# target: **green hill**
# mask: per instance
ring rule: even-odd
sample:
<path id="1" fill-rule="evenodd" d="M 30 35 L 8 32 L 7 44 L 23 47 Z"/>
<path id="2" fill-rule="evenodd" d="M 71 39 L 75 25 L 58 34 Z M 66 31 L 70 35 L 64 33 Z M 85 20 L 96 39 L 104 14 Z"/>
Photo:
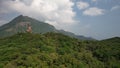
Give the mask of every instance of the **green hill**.
<path id="1" fill-rule="evenodd" d="M 21 33 L 19 33 L 10 37 L 2 38 L 0 40 L 0 68 L 120 68 L 120 43 L 118 42 L 114 42 L 113 40 L 112 45 L 107 44 L 105 40 L 104 41 L 86 41 L 80 40 L 73 38 L 67 36 L 59 33 L 55 33 L 49 32 L 50 33 L 40 34 Z M 120 39 L 118 40 L 119 41 L 120 41 Z M 116 46 L 115 44 L 116 43 Z"/>

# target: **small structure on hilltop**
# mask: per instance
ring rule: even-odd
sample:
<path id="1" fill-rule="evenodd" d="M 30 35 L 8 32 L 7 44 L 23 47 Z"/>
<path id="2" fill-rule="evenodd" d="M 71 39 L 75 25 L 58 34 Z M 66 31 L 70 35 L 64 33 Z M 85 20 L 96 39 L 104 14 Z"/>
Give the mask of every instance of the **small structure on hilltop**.
<path id="1" fill-rule="evenodd" d="M 32 33 L 32 28 L 29 23 L 28 25 L 27 23 L 27 28 L 26 32 L 31 33 Z"/>

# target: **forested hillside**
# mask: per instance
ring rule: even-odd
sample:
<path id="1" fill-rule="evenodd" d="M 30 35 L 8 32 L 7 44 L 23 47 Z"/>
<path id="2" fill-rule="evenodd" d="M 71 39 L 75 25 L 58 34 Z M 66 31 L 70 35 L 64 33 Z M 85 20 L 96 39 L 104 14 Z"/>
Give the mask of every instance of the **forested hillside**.
<path id="1" fill-rule="evenodd" d="M 50 33 L 40 34 L 23 33 L 19 33 L 10 37 L 2 38 L 0 40 L 0 68 L 120 68 L 120 38 L 118 38 L 118 37 L 100 41 L 90 41 L 80 40 L 66 36 L 62 34 L 58 33 L 54 33 L 48 32 Z"/>

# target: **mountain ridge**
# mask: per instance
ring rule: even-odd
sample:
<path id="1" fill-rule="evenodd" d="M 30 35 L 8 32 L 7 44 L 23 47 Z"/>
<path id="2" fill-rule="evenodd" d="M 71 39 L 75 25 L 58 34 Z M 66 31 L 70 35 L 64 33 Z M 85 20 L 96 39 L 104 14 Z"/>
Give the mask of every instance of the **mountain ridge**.
<path id="1" fill-rule="evenodd" d="M 26 25 L 29 24 L 33 27 L 32 28 L 33 33 L 41 33 L 52 32 L 56 32 L 64 34 L 69 36 L 72 37 L 83 40 L 94 40 L 96 39 L 86 37 L 79 35 L 75 35 L 74 33 L 62 30 L 57 30 L 54 26 L 44 22 L 36 20 L 36 19 L 26 16 L 20 15 L 18 16 L 12 20 L 8 23 L 0 27 L 0 35 L 1 37 L 10 36 L 19 32 L 26 32 L 26 27 L 27 29 Z"/>

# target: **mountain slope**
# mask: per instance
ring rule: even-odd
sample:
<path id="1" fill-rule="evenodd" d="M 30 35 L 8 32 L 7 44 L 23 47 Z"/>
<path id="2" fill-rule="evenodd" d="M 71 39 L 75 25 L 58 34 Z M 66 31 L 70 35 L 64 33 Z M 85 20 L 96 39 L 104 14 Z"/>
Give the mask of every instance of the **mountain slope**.
<path id="1" fill-rule="evenodd" d="M 51 33 L 39 34 L 21 33 L 19 33 L 13 36 L 0 39 L 0 68 L 118 68 L 120 67 L 119 63 L 120 61 L 119 56 L 120 58 L 120 50 L 118 47 L 114 47 L 115 51 L 109 50 L 111 49 L 111 45 L 109 48 L 107 45 L 107 44 L 102 43 L 99 41 L 83 41 L 73 38 L 71 38 L 62 34 L 57 33 L 53 33 L 49 32 Z M 115 43 L 117 42 L 112 42 Z M 105 47 L 106 45 L 107 47 Z"/>
<path id="2" fill-rule="evenodd" d="M 33 33 L 43 33 L 55 31 L 57 30 L 54 28 L 54 26 L 48 24 L 43 22 L 41 22 L 37 20 L 33 19 L 29 17 L 20 15 L 21 16 L 19 16 L 14 19 L 9 23 L 4 25 L 1 27 L 0 28 L 0 36 L 6 36 L 15 34 L 19 32 L 26 32 L 27 24 L 31 24 L 30 25 L 32 28 Z"/>
<path id="3" fill-rule="evenodd" d="M 31 18 L 27 16 L 25 16 L 21 15 L 17 17 L 11 21 L 11 22 L 0 27 L 0 37 L 3 37 L 10 36 L 19 32 L 24 32 L 22 33 L 26 32 L 28 23 L 32 28 L 32 32 L 35 33 L 41 33 L 52 32 L 56 32 L 64 34 L 69 36 L 72 37 L 85 40 L 93 40 L 95 39 L 85 37 L 83 36 L 78 36 L 70 32 L 65 31 L 63 30 L 59 30 L 55 29 L 55 27 L 49 24 L 42 22 L 39 21 L 35 19 Z"/>

